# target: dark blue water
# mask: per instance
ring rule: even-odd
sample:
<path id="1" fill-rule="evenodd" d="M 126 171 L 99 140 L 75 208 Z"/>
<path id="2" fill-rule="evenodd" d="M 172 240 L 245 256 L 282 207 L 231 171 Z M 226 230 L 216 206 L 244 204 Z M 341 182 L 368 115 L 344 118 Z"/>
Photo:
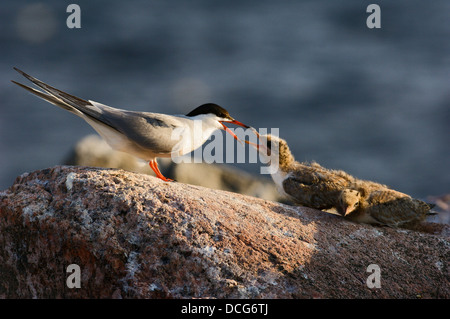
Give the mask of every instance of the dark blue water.
<path id="1" fill-rule="evenodd" d="M 74 1 L 46 1 L 38 8 L 29 1 L 3 0 L 0 5 L 0 190 L 7 187 L 22 173 L 63 163 L 68 152 L 78 140 L 93 131 L 85 122 L 69 113 L 37 99 L 11 83 L 11 79 L 24 81 L 11 67 L 16 66 L 44 81 L 78 96 L 121 108 L 170 113 L 186 113 L 204 102 L 214 102 L 226 107 L 236 119 L 256 127 L 279 128 L 281 136 L 289 142 L 298 160 L 315 160 L 326 167 L 343 169 L 356 176 L 381 182 L 417 197 L 450 193 L 450 22 L 450 0 L 420 1 L 224 1 L 219 4 L 213 1 L 76 1 L 81 8 L 81 29 L 68 29 L 66 7 Z M 381 29 L 373 30 L 366 27 L 366 7 L 371 2 L 381 6 Z M 257 174 L 259 165 L 239 164 L 241 168 Z"/>

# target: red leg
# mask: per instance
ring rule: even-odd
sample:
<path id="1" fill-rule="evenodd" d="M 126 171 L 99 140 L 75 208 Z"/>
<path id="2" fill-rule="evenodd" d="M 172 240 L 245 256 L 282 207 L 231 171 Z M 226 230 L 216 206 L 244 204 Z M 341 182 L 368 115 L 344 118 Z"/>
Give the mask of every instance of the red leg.
<path id="1" fill-rule="evenodd" d="M 156 160 L 153 160 L 149 162 L 149 165 L 155 173 L 157 177 L 163 180 L 163 181 L 170 182 L 174 180 L 164 177 L 163 175 L 160 171 L 157 164 Z"/>

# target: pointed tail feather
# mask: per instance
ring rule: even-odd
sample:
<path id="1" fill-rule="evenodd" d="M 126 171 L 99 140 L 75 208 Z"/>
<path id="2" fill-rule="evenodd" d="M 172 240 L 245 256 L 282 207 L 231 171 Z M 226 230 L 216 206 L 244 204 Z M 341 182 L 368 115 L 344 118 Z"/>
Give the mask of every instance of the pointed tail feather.
<path id="1" fill-rule="evenodd" d="M 12 82 L 25 89 L 31 93 L 48 102 L 64 109 L 77 115 L 82 115 L 82 113 L 76 109 L 53 96 L 25 85 L 18 82 L 12 80 L 11 82 Z"/>
<path id="2" fill-rule="evenodd" d="M 437 204 L 431 203 L 426 202 L 426 204 L 430 207 L 428 208 L 433 209 L 436 205 Z"/>
<path id="3" fill-rule="evenodd" d="M 101 125 L 105 125 L 117 131 L 119 131 L 112 125 L 111 125 L 103 113 L 110 109 L 114 110 L 114 108 L 99 104 L 94 105 L 88 101 L 69 94 L 53 87 L 27 74 L 19 69 L 14 67 L 14 69 L 25 77 L 38 87 L 44 91 L 40 91 L 15 81 L 11 81 L 14 83 L 25 89 L 31 93 L 48 102 L 66 110 L 85 119 L 92 126 L 92 121 Z"/>
<path id="4" fill-rule="evenodd" d="M 429 210 L 426 214 L 427 215 L 436 215 L 439 213 L 436 211 L 431 210 L 437 205 L 435 204 L 426 202 L 424 203 L 428 206 Z"/>
<path id="5" fill-rule="evenodd" d="M 51 86 L 35 78 L 15 67 L 14 69 L 37 86 L 58 100 L 74 108 L 80 112 L 85 114 L 99 121 L 102 111 L 102 110 L 97 107 L 93 105 L 88 101 L 62 91 Z M 34 90 L 23 85 L 18 84 L 23 87 L 29 91 L 37 95 L 47 101 L 53 104 L 61 106 L 50 101 L 48 98 L 43 97 L 42 94 L 37 94 Z M 19 84 L 15 82 L 13 83 Z"/>

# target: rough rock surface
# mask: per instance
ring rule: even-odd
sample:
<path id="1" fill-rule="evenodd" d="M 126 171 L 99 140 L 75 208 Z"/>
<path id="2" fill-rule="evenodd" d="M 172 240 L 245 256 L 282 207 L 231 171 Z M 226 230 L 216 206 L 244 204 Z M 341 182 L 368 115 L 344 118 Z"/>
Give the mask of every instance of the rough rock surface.
<path id="1" fill-rule="evenodd" d="M 197 163 L 185 163 L 175 164 L 169 159 L 158 159 L 159 167 L 164 175 L 179 182 L 202 186 L 210 188 L 229 191 L 274 201 L 289 202 L 286 198 L 279 194 L 274 183 L 270 177 L 264 178 L 260 176 L 256 176 L 228 165 Z M 156 176 L 147 163 L 129 154 L 113 150 L 104 140 L 97 135 L 88 135 L 77 143 L 70 155 L 66 159 L 65 164 L 94 167 L 115 168 L 119 168 L 134 172 L 143 173 Z"/>
<path id="2" fill-rule="evenodd" d="M 435 225 L 427 232 L 375 227 L 348 222 L 337 216 L 302 207 L 294 207 L 243 195 L 179 183 L 165 183 L 151 176 L 110 169 L 59 166 L 19 176 L 10 188 L 0 193 L 0 297 L 5 298 L 278 298 L 450 298 L 449 272 L 450 242 L 448 225 Z M 81 288 L 67 288 L 66 281 L 71 274 L 66 271 L 70 264 L 77 264 L 81 271 Z M 369 288 L 366 282 L 371 273 L 366 270 L 371 263 L 380 266 L 380 288 Z"/>

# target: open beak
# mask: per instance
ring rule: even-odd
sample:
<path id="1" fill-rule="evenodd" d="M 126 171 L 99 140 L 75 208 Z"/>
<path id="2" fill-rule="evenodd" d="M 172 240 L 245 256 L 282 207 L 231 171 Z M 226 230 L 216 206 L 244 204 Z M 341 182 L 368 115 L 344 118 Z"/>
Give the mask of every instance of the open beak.
<path id="1" fill-rule="evenodd" d="M 236 120 L 232 120 L 230 121 L 220 121 L 225 131 L 229 133 L 231 135 L 237 140 L 241 143 L 243 142 L 224 124 L 225 123 L 229 123 L 233 124 L 238 125 L 245 128 L 250 128 L 250 127 Z"/>
<path id="2" fill-rule="evenodd" d="M 262 147 L 262 144 L 256 144 L 247 140 L 245 140 L 245 144 L 246 143 L 254 147 L 259 151 L 261 145 Z"/>
<path id="3" fill-rule="evenodd" d="M 224 130 L 230 134 L 237 140 L 242 144 L 242 142 L 229 128 L 225 126 L 224 122 L 233 124 L 238 125 L 245 128 L 249 128 L 253 130 L 253 131 L 256 135 L 258 139 L 258 141 L 260 140 L 260 136 L 257 130 L 252 127 L 246 125 L 236 120 L 231 120 L 233 121 L 220 121 L 220 122 L 224 128 Z M 262 144 L 256 144 L 247 140 L 244 141 L 244 142 L 254 147 L 258 150 L 261 148 L 259 147 L 264 145 Z"/>
<path id="4" fill-rule="evenodd" d="M 252 142 L 246 140 L 245 143 L 246 143 L 254 147 L 259 151 L 261 149 L 259 148 L 265 146 L 262 144 L 256 144 Z M 256 129 L 252 128 L 251 128 L 257 137 L 258 139 L 259 142 L 260 140 L 260 135 Z"/>
<path id="5" fill-rule="evenodd" d="M 231 120 L 233 121 L 227 121 L 227 123 L 235 124 L 236 125 L 246 128 L 250 128 L 250 126 L 248 126 L 236 120 Z"/>
<path id="6" fill-rule="evenodd" d="M 220 122 L 222 125 L 225 131 L 229 133 L 231 135 L 237 140 L 240 141 L 236 135 L 223 123 L 225 122 L 220 121 Z"/>

